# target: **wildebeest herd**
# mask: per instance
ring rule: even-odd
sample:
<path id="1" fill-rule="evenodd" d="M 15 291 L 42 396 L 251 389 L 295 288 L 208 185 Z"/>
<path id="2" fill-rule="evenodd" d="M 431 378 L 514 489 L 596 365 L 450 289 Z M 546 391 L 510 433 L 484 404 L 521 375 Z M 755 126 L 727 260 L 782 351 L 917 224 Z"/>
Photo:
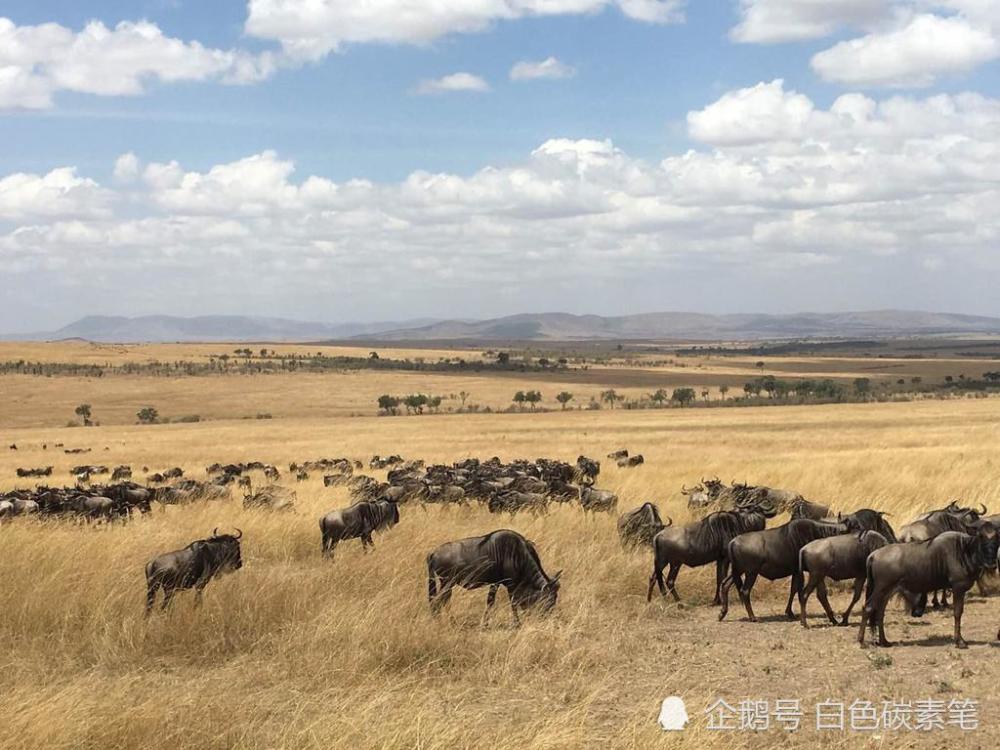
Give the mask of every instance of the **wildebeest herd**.
<path id="1" fill-rule="evenodd" d="M 859 641 L 864 644 L 866 628 L 878 633 L 878 645 L 888 646 L 884 625 L 887 603 L 900 594 L 913 617 L 922 617 L 928 608 L 946 607 L 951 592 L 956 646 L 966 647 L 960 628 L 967 592 L 998 566 L 1000 516 L 954 502 L 924 514 L 894 531 L 883 512 L 868 508 L 838 513 L 795 492 L 744 483 L 725 484 L 716 477 L 682 489 L 690 511 L 703 518 L 678 527 L 650 501 L 620 515 L 616 526 L 622 546 L 631 550 L 651 549 L 653 565 L 647 588 L 647 602 L 655 589 L 680 601 L 676 583 L 682 568 L 716 564 L 714 604 L 720 607 L 719 620 L 728 616 L 730 591 L 735 588 L 750 621 L 756 621 L 751 594 L 758 578 L 790 580 L 785 615 L 807 627 L 807 602 L 814 592 L 831 624 L 845 625 L 864 592 Z M 387 470 L 386 482 L 357 472 L 364 464 L 344 458 L 291 463 L 287 471 L 299 482 L 320 471 L 325 486 L 346 486 L 353 503 L 319 518 L 322 556 L 332 558 L 338 543 L 359 538 L 365 551 L 374 546 L 373 534 L 399 524 L 402 504 L 466 506 L 477 501 L 491 513 L 546 513 L 552 504 L 573 503 L 586 513 L 616 511 L 618 496 L 595 487 L 601 463 L 581 455 L 574 464 L 546 458 L 512 461 L 468 459 L 448 465 L 373 456 L 368 468 Z M 257 470 L 273 483 L 282 475 L 274 465 L 252 462 L 206 466 L 207 482 L 184 478 L 181 468 L 147 474 L 147 486 L 131 482 L 131 467 L 115 467 L 111 484 L 89 484 L 91 475 L 109 473 L 106 467 L 75 467 L 76 487 L 16 490 L 0 495 L 0 522 L 16 516 L 72 517 L 80 520 L 111 522 L 151 512 L 152 504 L 177 505 L 230 499 L 234 482 L 244 487 L 244 507 L 249 510 L 292 510 L 295 493 L 274 483 L 252 490 L 249 474 Z M 561 573 L 546 575 L 536 545 L 513 530 L 500 530 L 443 544 L 427 555 L 428 597 L 434 615 L 449 601 L 453 587 L 488 587 L 487 614 L 501 585 L 506 589 L 516 624 L 519 610 L 538 605 L 547 611 L 557 604 Z M 164 610 L 178 590 L 195 589 L 197 602 L 212 577 L 242 568 L 241 531 L 234 534 L 217 534 L 155 558 L 146 565 L 148 615 L 160 590 Z M 827 581 L 851 581 L 852 600 L 838 621 L 829 601 Z M 621 468 L 636 467 L 644 461 L 622 449 L 608 455 Z M 785 512 L 788 522 L 768 529 L 767 522 Z M 18 476 L 50 476 L 50 467 L 44 473 L 19 470 Z M 799 615 L 792 609 L 798 597 Z"/>

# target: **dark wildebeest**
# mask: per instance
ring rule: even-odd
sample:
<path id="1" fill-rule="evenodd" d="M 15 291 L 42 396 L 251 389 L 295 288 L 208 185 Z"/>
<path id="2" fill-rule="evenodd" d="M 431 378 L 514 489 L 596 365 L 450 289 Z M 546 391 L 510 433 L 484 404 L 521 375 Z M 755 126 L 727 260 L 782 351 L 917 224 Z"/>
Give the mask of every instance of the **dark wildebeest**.
<path id="1" fill-rule="evenodd" d="M 665 597 L 668 589 L 676 601 L 680 599 L 675 583 L 682 566 L 697 567 L 716 562 L 716 582 L 714 604 L 720 603 L 720 589 L 728 569 L 727 549 L 730 541 L 741 534 L 765 529 L 767 519 L 775 514 L 757 507 L 749 506 L 736 511 L 717 511 L 696 522 L 677 528 L 664 529 L 653 538 L 654 562 L 647 593 L 647 601 L 651 600 L 654 583 L 658 585 L 661 595 Z M 670 569 L 664 584 L 663 570 L 669 565 Z"/>
<path id="2" fill-rule="evenodd" d="M 515 624 L 520 625 L 518 609 L 541 604 L 547 612 L 556 604 L 562 570 L 550 578 L 544 571 L 535 546 L 515 531 L 501 529 L 482 536 L 466 538 L 441 545 L 427 556 L 428 594 L 432 613 L 436 615 L 450 599 L 452 589 L 457 585 L 469 590 L 489 585 L 486 613 L 493 606 L 498 588 L 502 585 L 507 589 Z"/>
<path id="3" fill-rule="evenodd" d="M 114 468 L 111 478 L 112 482 L 124 481 L 132 479 L 132 471 L 130 466 L 124 465 L 119 465 Z"/>
<path id="4" fill-rule="evenodd" d="M 858 533 L 850 533 L 815 540 L 803 546 L 799 553 L 799 568 L 802 575 L 808 573 L 809 577 L 799 594 L 800 610 L 800 620 L 803 627 L 808 627 L 806 610 L 808 599 L 814 590 L 831 623 L 838 624 L 830 604 L 825 579 L 841 580 L 854 579 L 853 596 L 839 624 L 843 626 L 848 625 L 850 614 L 861 595 L 866 577 L 866 562 L 868 555 L 890 543 L 889 539 L 875 531 L 862 531 Z"/>
<path id="5" fill-rule="evenodd" d="M 487 507 L 490 513 L 507 513 L 514 514 L 525 509 L 535 515 L 548 512 L 548 497 L 535 493 L 525 493 L 513 491 L 498 491 L 487 500 Z"/>
<path id="6" fill-rule="evenodd" d="M 93 496 L 80 494 L 72 498 L 69 502 L 70 507 L 76 512 L 77 516 L 89 521 L 98 520 L 111 521 L 114 510 L 114 504 L 111 498 L 100 496 Z"/>
<path id="7" fill-rule="evenodd" d="M 832 514 L 829 506 L 806 500 L 802 498 L 798 498 L 792 501 L 790 508 L 790 515 L 791 519 L 802 518 L 820 521 L 827 518 Z"/>
<path id="8" fill-rule="evenodd" d="M 219 535 L 216 528 L 210 538 L 193 542 L 183 549 L 158 555 L 145 566 L 147 593 L 145 615 L 149 615 L 153 606 L 157 590 L 162 588 L 163 594 L 162 609 L 166 610 L 176 590 L 194 588 L 196 592 L 195 606 L 200 606 L 203 589 L 214 576 L 237 570 L 242 567 L 240 539 L 243 533 L 237 528 L 237 535 Z"/>
<path id="9" fill-rule="evenodd" d="M 614 460 L 618 460 L 629 456 L 629 451 L 626 449 L 621 449 L 607 454 L 607 458 Z"/>
<path id="10" fill-rule="evenodd" d="M 866 626 L 878 629 L 880 646 L 892 646 L 885 636 L 884 621 L 886 606 L 894 593 L 926 594 L 932 591 L 950 589 L 953 595 L 954 637 L 957 648 L 968 647 L 961 633 L 961 621 L 966 593 L 979 578 L 984 570 L 995 565 L 998 552 L 998 532 L 990 523 L 979 523 L 974 534 L 952 531 L 946 531 L 927 541 L 889 545 L 872 553 L 868 558 L 866 598 L 858 639 L 860 644 L 864 644 Z"/>
<path id="11" fill-rule="evenodd" d="M 819 522 L 807 519 L 795 519 L 779 527 L 747 533 L 736 537 L 729 543 L 727 555 L 732 569 L 721 588 L 721 610 L 718 619 L 723 620 L 728 612 L 728 594 L 731 587 L 736 585 L 750 622 L 758 621 L 752 610 L 751 591 L 758 577 L 763 576 L 771 581 L 791 577 L 789 597 L 785 612 L 788 619 L 794 619 L 792 603 L 801 586 L 801 573 L 798 567 L 799 550 L 806 544 L 817 539 L 845 533 L 848 528 L 843 524 Z"/>
<path id="12" fill-rule="evenodd" d="M 619 517 L 617 525 L 619 535 L 623 547 L 630 547 L 649 546 L 656 535 L 665 528 L 672 526 L 672 519 L 668 518 L 668 523 L 664 524 L 655 503 L 646 502 L 642 506 L 626 512 Z"/>
<path id="13" fill-rule="evenodd" d="M 620 468 L 632 468 L 640 465 L 644 463 L 644 457 L 640 454 L 632 456 L 621 458 L 617 460 L 617 466 Z"/>
<path id="14" fill-rule="evenodd" d="M 926 513 L 900 528 L 899 541 L 903 543 L 926 541 L 946 531 L 956 531 L 964 533 L 975 533 L 980 516 L 988 511 L 983 505 L 980 511 L 960 506 L 954 499 L 944 508 Z M 933 591 L 931 604 L 934 609 L 948 606 L 946 591 Z M 912 611 L 915 616 L 921 616 L 926 605 L 926 596 L 922 596 Z"/>
<path id="15" fill-rule="evenodd" d="M 332 558 L 337 544 L 343 540 L 361 538 L 363 551 L 367 552 L 369 546 L 374 547 L 372 533 L 381 529 L 388 529 L 399 522 L 399 511 L 397 503 L 387 500 L 361 501 L 345 508 L 332 511 L 321 518 L 319 524 L 322 536 L 322 552 L 324 557 Z"/>
<path id="16" fill-rule="evenodd" d="M 600 462 L 589 458 L 583 455 L 577 457 L 575 472 L 577 481 L 583 481 L 588 479 L 594 481 L 600 472 Z"/>
<path id="17" fill-rule="evenodd" d="M 593 488 L 593 481 L 591 480 L 585 483 L 581 483 L 578 490 L 580 504 L 585 512 L 606 512 L 611 513 L 616 509 L 618 501 L 618 496 L 612 492 L 605 490 L 598 490 Z"/>

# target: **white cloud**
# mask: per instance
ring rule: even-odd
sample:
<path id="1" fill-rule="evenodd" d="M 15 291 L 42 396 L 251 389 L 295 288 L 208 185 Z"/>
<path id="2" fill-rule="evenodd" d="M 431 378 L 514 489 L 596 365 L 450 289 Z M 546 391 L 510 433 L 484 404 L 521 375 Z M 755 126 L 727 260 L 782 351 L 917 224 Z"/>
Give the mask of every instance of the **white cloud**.
<path id="1" fill-rule="evenodd" d="M 436 79 L 428 79 L 421 81 L 412 91 L 419 95 L 428 95 L 455 92 L 486 92 L 490 90 L 489 84 L 481 77 L 465 72 L 459 72 Z"/>
<path id="2" fill-rule="evenodd" d="M 19 26 L 9 19 L 0 17 L 0 108 L 42 109 L 52 106 L 52 96 L 59 91 L 70 91 L 105 96 L 124 96 L 142 94 L 149 82 L 216 81 L 233 84 L 254 82 L 272 75 L 278 67 L 278 55 L 266 52 L 256 56 L 240 51 L 207 48 L 197 42 L 187 42 L 166 36 L 155 24 L 146 21 L 122 22 L 110 29 L 98 21 L 91 21 L 79 33 L 53 22 L 34 26 Z"/>
<path id="3" fill-rule="evenodd" d="M 22 220 L 41 217 L 57 217 L 64 218 L 84 216 L 100 216 L 107 213 L 110 194 L 92 180 L 78 177 L 74 168 L 65 167 L 52 170 L 44 176 L 21 173 L 16 173 L 0 179 L 0 220 Z"/>
<path id="4" fill-rule="evenodd" d="M 577 73 L 575 68 L 558 60 L 557 58 L 551 56 L 541 61 L 519 61 L 511 69 L 509 74 L 510 80 L 517 81 L 544 79 L 563 79 L 572 77 Z"/>
<path id="5" fill-rule="evenodd" d="M 451 34 L 481 32 L 496 22 L 546 16 L 592 14 L 614 6 L 629 18 L 649 23 L 666 23 L 680 21 L 684 0 L 436 0 L 430 3 L 419 0 L 368 0 L 364 2 L 346 2 L 342 0 L 249 0 L 246 32 L 251 36 L 280 42 L 286 54 L 299 59 L 318 59 L 351 43 L 373 43 L 425 44 Z"/>
<path id="6" fill-rule="evenodd" d="M 116 159 L 113 171 L 113 175 L 116 181 L 124 183 L 128 183 L 134 181 L 139 175 L 139 161 L 137 156 L 133 152 L 128 152 L 123 154 Z"/>
<path id="7" fill-rule="evenodd" d="M 845 27 L 863 27 L 883 20 L 890 16 L 894 0 L 741 0 L 741 22 L 730 31 L 730 37 L 736 42 L 761 43 L 770 43 L 822 38 L 828 36 Z"/>
<path id="8" fill-rule="evenodd" d="M 691 136 L 706 145 L 655 163 L 632 157 L 608 140 L 553 138 L 510 167 L 485 167 L 469 175 L 419 171 L 398 182 L 334 181 L 321 176 L 296 176 L 295 164 L 270 150 L 196 172 L 175 162 L 129 163 L 126 172 L 143 178 L 106 189 L 66 168 L 41 176 L 19 174 L 0 179 L 0 275 L 18 292 L 44 271 L 54 284 L 64 268 L 87 272 L 98 290 L 104 273 L 129 302 L 127 280 L 155 276 L 165 295 L 190 309 L 206 298 L 265 288 L 268 297 L 253 301 L 317 299 L 318 310 L 331 296 L 360 310 L 372 288 L 384 292 L 387 269 L 393 270 L 392 294 L 405 301 L 467 297 L 468 311 L 502 287 L 560 306 L 596 282 L 632 289 L 653 279 L 707 278 L 712 295 L 727 273 L 741 278 L 737 292 L 781 278 L 785 288 L 828 290 L 808 270 L 822 264 L 825 273 L 871 273 L 871 263 L 885 264 L 886 284 L 903 290 L 908 267 L 923 273 L 924 260 L 961 258 L 961 268 L 996 273 L 1000 220 L 1000 100 L 972 94 L 876 99 L 857 93 L 844 94 L 826 109 L 774 80 L 724 95 L 690 117 Z M 564 297 L 549 297 L 557 287 L 569 290 Z M 386 309 L 363 314 L 389 318 Z M 697 297 L 682 302 L 697 307 Z"/>
<path id="9" fill-rule="evenodd" d="M 931 85 L 941 75 L 968 71 L 980 64 L 1000 57 L 1000 41 L 987 29 L 975 27 L 962 17 L 942 17 L 930 14 L 914 16 L 904 27 L 886 32 L 878 32 L 843 42 L 815 55 L 810 62 L 813 68 L 823 79 L 849 85 L 866 86 L 922 87 Z"/>

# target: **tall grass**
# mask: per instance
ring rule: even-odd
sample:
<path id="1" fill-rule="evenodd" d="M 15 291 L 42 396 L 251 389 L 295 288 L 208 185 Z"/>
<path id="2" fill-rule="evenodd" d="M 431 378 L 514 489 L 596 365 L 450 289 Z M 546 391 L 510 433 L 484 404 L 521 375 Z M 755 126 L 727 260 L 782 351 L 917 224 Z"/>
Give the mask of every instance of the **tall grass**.
<path id="1" fill-rule="evenodd" d="M 764 747 L 787 746 L 859 747 L 857 735 L 722 735 L 706 730 L 696 714 L 715 697 L 926 696 L 928 672 L 996 708 L 988 691 L 1000 673 L 993 650 L 975 644 L 968 655 L 957 655 L 945 644 L 896 650 L 897 667 L 876 672 L 852 640 L 856 632 L 771 621 L 752 626 L 735 607 L 728 622 L 717 623 L 710 602 L 714 569 L 684 570 L 678 582 L 684 603 L 645 602 L 650 555 L 620 550 L 612 517 L 585 518 L 575 506 L 558 507 L 541 518 L 491 516 L 482 509 L 402 507 L 400 526 L 376 538 L 376 551 L 364 555 L 358 542 L 341 544 L 332 563 L 321 559 L 317 520 L 324 511 L 348 503 L 345 491 L 324 488 L 318 475 L 299 485 L 295 514 L 246 513 L 237 502 L 170 508 L 124 526 L 90 527 L 63 522 L 13 522 L 0 528 L 0 741 L 1 748 L 362 748 Z M 211 461 L 261 460 L 274 462 L 395 452 L 439 462 L 473 456 L 576 458 L 626 447 L 646 455 L 646 465 L 626 472 L 607 465 L 597 485 L 618 491 L 622 510 L 651 499 L 679 523 L 688 518 L 679 487 L 710 475 L 793 488 L 842 510 L 867 505 L 891 511 L 894 523 L 955 496 L 1000 507 L 995 475 L 1000 406 L 988 401 L 699 412 L 615 412 L 420 419 L 283 420 L 72 430 L 76 443 L 93 445 L 93 461 L 159 468 L 181 464 L 197 477 Z M 536 542 L 547 571 L 565 570 L 560 601 L 551 616 L 531 616 L 515 631 L 504 594 L 486 625 L 481 624 L 486 592 L 457 592 L 441 618 L 431 618 L 427 607 L 424 557 L 437 543 L 502 527 L 515 528 Z M 191 594 L 177 597 L 171 610 L 143 622 L 143 565 L 151 556 L 208 535 L 214 527 L 244 530 L 244 569 L 210 584 L 201 610 L 193 609 Z M 12 487 L 14 466 L 54 462 L 58 479 L 78 458 L 40 449 L 71 431 L 33 428 L 10 433 L 20 451 L 0 454 L 0 477 Z M 695 722 L 681 737 L 664 735 L 654 725 L 660 699 L 670 694 L 684 695 Z M 967 636 L 982 641 L 999 618 L 995 601 L 969 608 Z M 781 583 L 760 585 L 759 615 L 776 615 L 783 607 Z M 898 635 L 926 636 L 920 626 L 894 625 Z M 897 737 L 892 747 L 923 746 L 924 738 Z M 928 628 L 946 636 L 948 623 L 938 619 Z"/>

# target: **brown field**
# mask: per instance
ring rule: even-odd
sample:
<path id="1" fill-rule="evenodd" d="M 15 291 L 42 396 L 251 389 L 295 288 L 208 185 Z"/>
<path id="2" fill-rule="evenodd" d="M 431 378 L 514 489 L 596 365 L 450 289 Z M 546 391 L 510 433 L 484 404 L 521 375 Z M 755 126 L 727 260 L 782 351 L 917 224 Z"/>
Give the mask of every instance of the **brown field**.
<path id="1" fill-rule="evenodd" d="M 762 623 L 750 624 L 738 604 L 722 624 L 710 604 L 713 570 L 685 570 L 678 581 L 683 603 L 645 602 L 651 555 L 620 550 L 613 517 L 585 518 L 576 507 L 559 507 L 543 518 L 490 516 L 485 510 L 403 507 L 401 525 L 377 538 L 375 552 L 364 556 L 357 541 L 341 546 L 333 563 L 320 559 L 317 517 L 348 502 L 344 491 L 323 488 L 319 475 L 299 485 L 296 513 L 278 516 L 244 511 L 238 503 L 166 509 L 124 526 L 90 527 L 18 520 L 0 528 L 0 748 L 534 748 L 995 747 L 1000 725 L 1000 653 L 995 638 L 1000 619 L 1000 597 L 971 597 L 963 628 L 972 648 L 960 653 L 950 644 L 950 612 L 913 620 L 893 606 L 887 624 L 893 650 L 859 649 L 855 629 L 828 628 L 814 599 L 809 631 L 780 617 L 787 582 L 758 584 L 754 599 Z M 997 448 L 1000 436 L 1000 399 L 768 408 L 373 417 L 373 397 L 381 392 L 471 392 L 473 402 L 505 404 L 513 390 L 538 386 L 548 395 L 562 388 L 542 378 L 363 372 L 355 374 L 192 378 L 119 377 L 100 379 L 0 377 L 0 488 L 17 487 L 16 466 L 54 465 L 53 484 L 69 483 L 68 468 L 77 463 L 128 464 L 158 470 L 179 464 L 197 478 L 211 461 L 263 460 L 283 466 L 294 460 L 391 453 L 446 462 L 466 457 L 601 456 L 621 446 L 646 455 L 646 465 L 628 472 L 607 466 L 597 485 L 618 491 L 623 509 L 651 499 L 680 523 L 688 518 L 679 487 L 707 474 L 794 489 L 842 510 L 867 505 L 889 511 L 895 524 L 955 496 L 1000 510 Z M 504 593 L 489 625 L 480 626 L 485 592 L 458 592 L 443 618 L 432 620 L 426 604 L 425 554 L 442 541 L 512 527 L 535 541 L 548 573 L 564 569 L 560 601 L 550 617 L 528 617 L 520 630 L 512 629 Z M 182 595 L 170 612 L 143 623 L 143 565 L 151 556 L 208 535 L 215 526 L 245 530 L 244 569 L 209 586 L 201 611 Z M 808 726 L 813 703 L 825 700 L 980 700 L 978 731 L 818 732 Z M 706 729 L 703 709 L 717 699 L 800 699 L 807 713 L 802 730 L 722 733 Z M 662 733 L 655 722 L 662 698 L 683 695 L 693 722 L 684 733 Z M 149 402 L 166 414 L 201 413 L 213 422 L 134 426 L 135 410 Z M 843 373 L 885 361 L 801 361 L 767 364 Z M 102 427 L 62 428 L 81 401 L 90 401 Z M 83 456 L 64 455 L 56 443 L 94 449 Z M 25 345 L 4 344 L 3 360 L 23 355 Z M 607 384 L 614 385 L 625 367 L 607 367 Z M 273 412 L 274 420 L 241 420 L 258 411 Z M 847 605 L 842 589 L 833 595 L 835 610 Z M 936 360 L 922 365 L 924 375 L 943 365 Z M 206 344 L 201 357 L 224 348 Z"/>

